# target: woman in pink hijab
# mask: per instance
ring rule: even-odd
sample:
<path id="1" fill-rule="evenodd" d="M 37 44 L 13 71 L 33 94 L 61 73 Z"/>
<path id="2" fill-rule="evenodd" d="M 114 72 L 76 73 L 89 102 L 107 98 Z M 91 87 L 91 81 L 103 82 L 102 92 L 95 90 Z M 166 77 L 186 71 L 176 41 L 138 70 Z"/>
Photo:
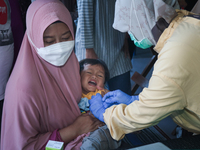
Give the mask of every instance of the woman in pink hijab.
<path id="1" fill-rule="evenodd" d="M 61 2 L 57 0 L 37 0 L 31 4 L 27 12 L 26 23 L 27 21 L 27 28 L 15 66 L 9 80 L 6 88 L 5 101 L 3 111 L 2 122 L 1 145 L 1 150 L 13 149 L 20 150 L 45 149 L 46 143 L 50 140 L 61 141 L 65 142 L 65 149 L 80 149 L 82 140 L 88 133 L 97 129 L 102 123 L 89 114 L 81 115 L 77 104 L 81 98 L 81 88 L 79 70 L 79 65 L 76 57 L 73 51 L 74 41 L 73 27 L 71 17 L 69 12 Z"/>

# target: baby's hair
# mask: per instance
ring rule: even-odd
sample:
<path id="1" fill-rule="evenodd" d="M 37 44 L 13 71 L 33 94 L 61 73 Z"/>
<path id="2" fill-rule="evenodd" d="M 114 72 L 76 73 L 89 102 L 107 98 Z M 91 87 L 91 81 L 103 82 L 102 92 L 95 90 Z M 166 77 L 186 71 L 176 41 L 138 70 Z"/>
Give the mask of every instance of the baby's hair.
<path id="1" fill-rule="evenodd" d="M 104 61 L 103 61 L 99 59 L 84 59 L 79 62 L 80 68 L 80 74 L 84 69 L 84 65 L 90 64 L 91 65 L 100 65 L 104 68 L 105 72 L 105 83 L 109 80 L 110 76 L 108 68 Z"/>

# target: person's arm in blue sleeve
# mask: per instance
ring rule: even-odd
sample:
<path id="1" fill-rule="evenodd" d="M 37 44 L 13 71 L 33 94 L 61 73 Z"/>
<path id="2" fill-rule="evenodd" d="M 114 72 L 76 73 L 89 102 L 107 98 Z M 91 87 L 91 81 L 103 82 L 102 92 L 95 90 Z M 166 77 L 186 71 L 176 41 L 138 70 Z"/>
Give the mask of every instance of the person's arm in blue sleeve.
<path id="1" fill-rule="evenodd" d="M 97 59 L 98 57 L 95 52 L 94 49 L 94 15 L 94 1 L 92 0 L 80 0 L 79 5 L 78 4 L 79 10 L 78 8 L 79 13 L 80 29 L 80 34 L 82 42 L 82 47 L 85 48 L 86 52 L 86 56 L 84 57 L 88 58 Z"/>
<path id="2" fill-rule="evenodd" d="M 84 44 L 81 46 L 87 49 L 89 48 L 93 48 L 94 46 L 93 38 L 94 40 L 93 33 L 94 33 L 93 30 L 94 26 L 93 21 L 94 14 L 93 9 L 93 0 L 85 0 L 83 1 L 81 0 L 79 6 L 80 7 L 79 10 L 79 19 L 81 26 L 81 39 L 83 40 L 82 44 Z"/>

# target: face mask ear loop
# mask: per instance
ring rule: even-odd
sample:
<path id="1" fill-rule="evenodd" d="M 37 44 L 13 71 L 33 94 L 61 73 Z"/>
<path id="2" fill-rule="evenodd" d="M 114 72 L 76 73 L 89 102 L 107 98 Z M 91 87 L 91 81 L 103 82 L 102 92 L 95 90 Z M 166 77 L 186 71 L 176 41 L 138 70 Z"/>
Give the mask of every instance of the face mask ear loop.
<path id="1" fill-rule="evenodd" d="M 139 21 L 138 17 L 137 16 L 136 9 L 135 10 L 134 8 L 135 15 L 138 23 L 140 27 L 140 28 L 143 38 L 145 38 L 141 27 Z M 134 1 L 135 8 L 136 8 L 136 7 L 135 0 L 131 0 Z"/>
<path id="2" fill-rule="evenodd" d="M 37 51 L 38 51 L 36 46 L 35 45 L 32 41 L 29 35 L 27 33 L 28 39 L 29 41 L 36 50 Z"/>

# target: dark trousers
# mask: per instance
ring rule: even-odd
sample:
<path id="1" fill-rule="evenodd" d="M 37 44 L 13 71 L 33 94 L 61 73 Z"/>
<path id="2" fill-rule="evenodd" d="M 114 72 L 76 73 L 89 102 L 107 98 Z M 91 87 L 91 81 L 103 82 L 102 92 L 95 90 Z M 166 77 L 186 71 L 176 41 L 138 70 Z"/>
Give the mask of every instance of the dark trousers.
<path id="1" fill-rule="evenodd" d="M 127 72 L 121 75 L 111 78 L 108 82 L 109 90 L 111 91 L 119 89 L 120 90 L 126 93 L 127 94 L 131 95 L 131 88 L 130 75 L 130 71 Z"/>
<path id="2" fill-rule="evenodd" d="M 1 120 L 2 122 L 2 117 L 3 105 L 4 99 L 2 100 L 0 100 L 0 122 Z M 0 132 L 1 130 L 1 122 L 0 123 Z"/>

